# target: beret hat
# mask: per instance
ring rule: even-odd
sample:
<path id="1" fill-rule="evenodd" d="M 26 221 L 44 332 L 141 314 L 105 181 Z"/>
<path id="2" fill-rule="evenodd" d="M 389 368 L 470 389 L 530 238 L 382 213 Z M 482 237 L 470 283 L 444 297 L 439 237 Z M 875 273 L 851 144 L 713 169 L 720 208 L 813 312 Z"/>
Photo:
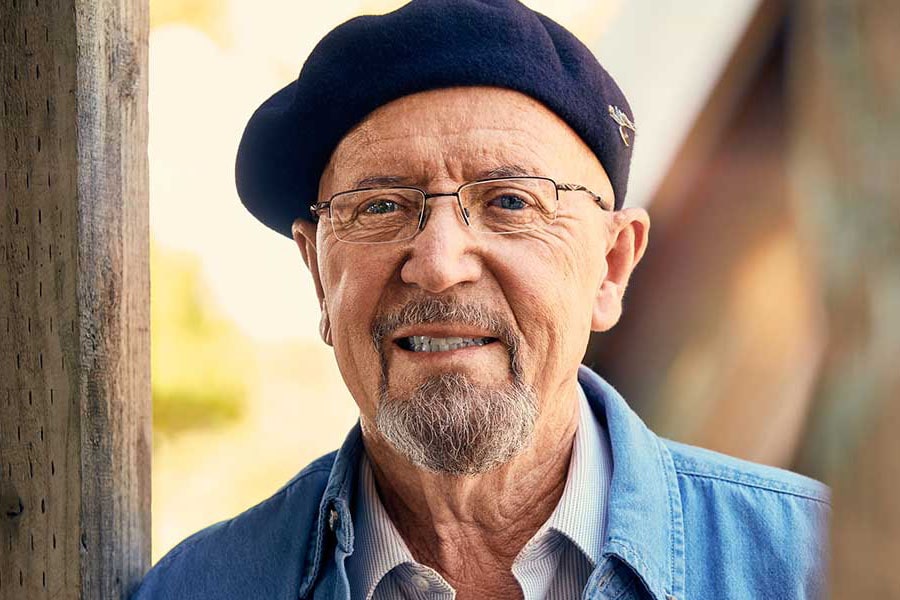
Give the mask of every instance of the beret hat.
<path id="1" fill-rule="evenodd" d="M 242 202 L 255 217 L 272 229 L 290 238 L 292 221 L 298 217 L 310 219 L 309 205 L 316 203 L 321 175 L 339 141 L 376 108 L 403 96 L 437 88 L 484 85 L 514 89 L 539 101 L 565 121 L 597 156 L 612 182 L 616 208 L 621 208 L 626 191 L 633 142 L 625 127 L 633 130 L 631 110 L 622 91 L 586 46 L 562 26 L 515 0 L 414 0 L 395 11 L 381 16 L 362 16 L 347 21 L 327 34 L 311 52 L 297 79 L 267 99 L 251 116 L 238 147 L 235 182 Z"/>

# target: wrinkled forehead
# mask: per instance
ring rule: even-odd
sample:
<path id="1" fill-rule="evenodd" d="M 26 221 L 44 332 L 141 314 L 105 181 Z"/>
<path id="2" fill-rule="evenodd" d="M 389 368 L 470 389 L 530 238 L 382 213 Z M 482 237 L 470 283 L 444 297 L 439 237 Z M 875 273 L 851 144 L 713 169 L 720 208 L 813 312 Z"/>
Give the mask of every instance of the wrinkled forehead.
<path id="1" fill-rule="evenodd" d="M 342 139 L 331 156 L 320 183 L 320 197 L 345 189 L 353 189 L 359 181 L 379 177 L 403 177 L 408 185 L 425 185 L 437 180 L 471 181 L 506 168 L 515 168 L 525 174 L 562 178 L 591 177 L 595 183 L 607 179 L 596 157 L 576 133 L 559 117 L 539 102 L 516 91 L 491 87 L 457 87 L 423 92 L 403 97 L 382 106 L 371 113 Z"/>

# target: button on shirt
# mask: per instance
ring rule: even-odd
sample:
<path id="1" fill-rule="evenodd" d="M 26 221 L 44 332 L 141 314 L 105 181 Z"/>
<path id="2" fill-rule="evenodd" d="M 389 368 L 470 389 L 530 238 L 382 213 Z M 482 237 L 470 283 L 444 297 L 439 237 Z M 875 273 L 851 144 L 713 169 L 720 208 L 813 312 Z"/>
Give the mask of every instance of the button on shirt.
<path id="1" fill-rule="evenodd" d="M 601 558 L 606 518 L 606 505 L 612 469 L 608 435 L 597 421 L 579 385 L 579 417 L 564 491 L 553 513 L 522 549 L 513 563 L 512 572 L 521 587 L 525 600 L 578 598 Z M 347 572 L 352 600 L 426 599 L 455 598 L 455 591 L 441 575 L 431 568 L 416 561 L 388 515 L 379 497 L 369 459 L 364 456 L 360 460 L 353 512 L 355 548 L 347 560 Z"/>

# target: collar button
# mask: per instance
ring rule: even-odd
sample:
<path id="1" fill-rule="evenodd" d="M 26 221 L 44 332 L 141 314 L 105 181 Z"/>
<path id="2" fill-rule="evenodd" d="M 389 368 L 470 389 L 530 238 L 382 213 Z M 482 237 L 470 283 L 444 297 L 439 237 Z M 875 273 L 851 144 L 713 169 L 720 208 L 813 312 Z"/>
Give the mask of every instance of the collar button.
<path id="1" fill-rule="evenodd" d="M 415 587 L 421 592 L 425 592 L 429 590 L 430 585 L 427 579 L 423 575 L 417 574 L 412 576 L 411 580 Z"/>

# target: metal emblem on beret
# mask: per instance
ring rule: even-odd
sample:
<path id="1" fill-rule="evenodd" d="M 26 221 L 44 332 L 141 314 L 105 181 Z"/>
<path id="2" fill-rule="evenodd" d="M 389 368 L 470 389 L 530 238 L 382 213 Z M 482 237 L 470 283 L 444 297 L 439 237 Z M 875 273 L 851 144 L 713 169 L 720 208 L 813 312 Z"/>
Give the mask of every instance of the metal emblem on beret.
<path id="1" fill-rule="evenodd" d="M 625 128 L 631 129 L 632 132 L 637 133 L 633 123 L 621 109 L 610 104 L 608 107 L 609 114 L 614 121 L 619 125 L 619 133 L 626 147 L 629 146 L 629 136 Z"/>

